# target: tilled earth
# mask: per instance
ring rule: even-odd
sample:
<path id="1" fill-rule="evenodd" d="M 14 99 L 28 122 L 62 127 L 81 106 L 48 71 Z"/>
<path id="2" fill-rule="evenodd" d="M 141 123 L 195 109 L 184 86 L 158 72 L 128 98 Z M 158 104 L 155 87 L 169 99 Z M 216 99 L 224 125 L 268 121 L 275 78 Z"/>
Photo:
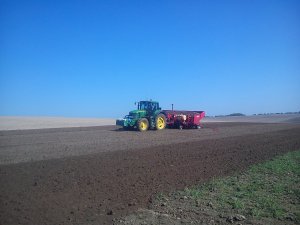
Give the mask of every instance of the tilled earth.
<path id="1" fill-rule="evenodd" d="M 107 127 L 52 129 L 20 131 L 8 131 L 0 133 L 0 224 L 6 225 L 15 224 L 112 224 L 114 219 L 130 214 L 140 208 L 146 208 L 155 194 L 161 192 L 168 192 L 198 183 L 204 182 L 213 177 L 223 176 L 246 169 L 249 165 L 269 159 L 275 156 L 286 152 L 300 149 L 300 126 L 291 124 L 209 123 L 199 130 L 177 130 L 151 131 L 142 133 L 131 131 L 122 131 L 113 126 Z"/>

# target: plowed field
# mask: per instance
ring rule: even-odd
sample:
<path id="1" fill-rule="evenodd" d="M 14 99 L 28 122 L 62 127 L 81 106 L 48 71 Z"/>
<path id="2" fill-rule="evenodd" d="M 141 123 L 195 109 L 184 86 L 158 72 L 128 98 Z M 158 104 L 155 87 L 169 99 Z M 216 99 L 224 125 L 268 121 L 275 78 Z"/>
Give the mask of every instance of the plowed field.
<path id="1" fill-rule="evenodd" d="M 198 183 L 204 182 L 213 177 L 228 175 L 238 171 L 246 169 L 249 165 L 269 159 L 275 156 L 286 152 L 300 149 L 300 126 L 291 124 L 216 123 L 209 123 L 199 130 L 174 130 L 152 131 L 141 133 L 133 131 L 123 131 L 113 126 L 86 128 L 70 128 L 17 131 L 0 131 L 0 224 L 112 224 L 114 219 L 132 212 L 142 207 L 147 207 L 153 195 L 159 192 L 167 192 Z"/>

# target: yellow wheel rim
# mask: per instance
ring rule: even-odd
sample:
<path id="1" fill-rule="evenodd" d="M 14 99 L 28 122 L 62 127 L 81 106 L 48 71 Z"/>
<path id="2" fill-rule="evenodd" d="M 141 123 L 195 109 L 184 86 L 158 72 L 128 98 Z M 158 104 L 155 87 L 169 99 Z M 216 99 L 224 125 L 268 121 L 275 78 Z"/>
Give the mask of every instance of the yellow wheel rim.
<path id="1" fill-rule="evenodd" d="M 158 117 L 157 120 L 157 129 L 163 129 L 165 126 L 165 121 L 162 117 Z"/>
<path id="2" fill-rule="evenodd" d="M 143 120 L 142 122 L 141 120 L 140 125 L 141 130 L 146 130 L 147 129 L 147 125 Z"/>

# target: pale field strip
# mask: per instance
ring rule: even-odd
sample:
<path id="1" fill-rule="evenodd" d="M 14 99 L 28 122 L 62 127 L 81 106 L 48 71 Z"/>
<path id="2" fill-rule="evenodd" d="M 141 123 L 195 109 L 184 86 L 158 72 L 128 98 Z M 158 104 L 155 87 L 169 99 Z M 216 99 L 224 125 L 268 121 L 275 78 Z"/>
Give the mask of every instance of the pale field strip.
<path id="1" fill-rule="evenodd" d="M 0 130 L 22 130 L 31 129 L 54 128 L 78 127 L 104 126 L 107 125 L 115 125 L 115 119 L 109 118 L 78 118 L 56 117 L 31 117 L 11 116 L 0 116 Z"/>

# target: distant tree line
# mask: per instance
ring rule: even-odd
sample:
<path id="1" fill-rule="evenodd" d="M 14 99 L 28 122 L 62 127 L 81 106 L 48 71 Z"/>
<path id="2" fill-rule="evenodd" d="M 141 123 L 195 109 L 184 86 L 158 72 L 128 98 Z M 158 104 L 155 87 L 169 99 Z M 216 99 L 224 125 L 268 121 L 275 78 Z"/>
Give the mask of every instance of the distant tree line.
<path id="1" fill-rule="evenodd" d="M 292 114 L 300 114 L 300 110 L 299 112 L 292 112 L 276 113 L 266 113 L 252 114 L 253 116 L 262 115 L 277 115 Z M 221 117 L 236 116 L 246 116 L 245 114 L 241 113 L 230 113 L 232 114 L 224 115 L 208 116 L 208 115 L 205 117 Z"/>
<path id="2" fill-rule="evenodd" d="M 286 112 L 282 113 L 284 112 L 278 113 L 266 113 L 252 114 L 255 115 L 277 115 L 292 114 L 300 114 L 300 110 L 299 112 Z"/>
<path id="3" fill-rule="evenodd" d="M 234 116 L 247 116 L 245 114 L 239 113 L 232 113 L 228 115 L 217 115 L 214 117 L 221 117 Z"/>

